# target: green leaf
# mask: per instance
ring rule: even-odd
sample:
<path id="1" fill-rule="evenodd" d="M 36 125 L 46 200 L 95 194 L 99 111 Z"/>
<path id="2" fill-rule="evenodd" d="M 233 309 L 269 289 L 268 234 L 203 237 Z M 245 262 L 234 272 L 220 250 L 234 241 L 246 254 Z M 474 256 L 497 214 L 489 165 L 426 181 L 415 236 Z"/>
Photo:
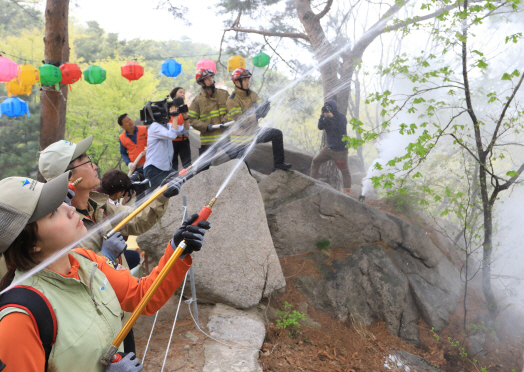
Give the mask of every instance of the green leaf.
<path id="1" fill-rule="evenodd" d="M 518 176 L 518 172 L 514 171 L 509 171 L 505 174 L 509 177 L 514 177 Z"/>
<path id="2" fill-rule="evenodd" d="M 511 80 L 511 75 L 507 73 L 504 73 L 501 79 L 502 80 Z"/>

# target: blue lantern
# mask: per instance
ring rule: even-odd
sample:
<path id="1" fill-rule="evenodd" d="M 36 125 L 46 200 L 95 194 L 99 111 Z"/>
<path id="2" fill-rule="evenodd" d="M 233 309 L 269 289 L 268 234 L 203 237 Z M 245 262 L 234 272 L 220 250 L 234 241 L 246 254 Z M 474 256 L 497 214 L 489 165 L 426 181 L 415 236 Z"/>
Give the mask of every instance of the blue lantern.
<path id="1" fill-rule="evenodd" d="M 29 113 L 28 103 L 17 97 L 13 97 L 5 100 L 0 104 L 0 115 L 4 114 L 9 117 L 18 117 L 23 115 L 27 113 L 27 116 L 30 117 L 30 111 Z"/>
<path id="2" fill-rule="evenodd" d="M 168 77 L 172 77 L 176 78 L 182 71 L 182 67 L 180 63 L 173 59 L 169 59 L 165 61 L 164 61 L 161 66 L 161 73 Z"/>

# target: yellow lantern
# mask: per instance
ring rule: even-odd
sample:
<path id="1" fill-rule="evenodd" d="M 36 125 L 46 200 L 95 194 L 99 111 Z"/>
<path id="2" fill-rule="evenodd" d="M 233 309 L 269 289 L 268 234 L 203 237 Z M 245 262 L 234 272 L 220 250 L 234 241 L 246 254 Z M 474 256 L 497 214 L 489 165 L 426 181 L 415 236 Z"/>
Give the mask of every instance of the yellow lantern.
<path id="1" fill-rule="evenodd" d="M 26 94 L 29 96 L 31 94 L 32 90 L 32 86 L 26 86 L 22 85 L 19 83 L 17 77 L 9 82 L 6 83 L 6 87 L 7 91 L 9 97 L 14 96 Z"/>
<path id="2" fill-rule="evenodd" d="M 36 68 L 33 66 L 29 64 L 25 64 L 25 65 L 20 66 L 20 77 L 19 79 L 20 85 L 25 86 L 31 86 L 39 82 L 40 78 L 40 71 Z"/>
<path id="3" fill-rule="evenodd" d="M 245 64 L 245 60 L 242 56 L 238 55 L 236 55 L 231 57 L 230 57 L 227 63 L 227 71 L 229 72 L 230 68 L 233 71 L 239 67 L 246 68 Z"/>

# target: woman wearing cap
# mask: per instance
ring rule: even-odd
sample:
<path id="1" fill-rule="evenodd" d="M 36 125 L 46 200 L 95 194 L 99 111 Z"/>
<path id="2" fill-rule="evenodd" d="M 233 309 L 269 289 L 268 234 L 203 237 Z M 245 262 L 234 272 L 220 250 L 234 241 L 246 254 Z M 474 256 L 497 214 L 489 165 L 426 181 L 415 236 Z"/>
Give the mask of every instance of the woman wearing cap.
<path id="1" fill-rule="evenodd" d="M 44 297 L 56 316 L 56 336 L 47 360 L 35 317 L 23 308 L 11 302 L 0 306 L 0 366 L 1 372 L 20 371 L 106 371 L 137 372 L 143 369 L 132 353 L 106 367 L 100 362 L 123 325 L 120 320 L 122 310 L 131 311 L 136 307 L 181 240 L 185 239 L 188 245 L 181 259 L 177 262 L 145 309 L 144 314 L 153 314 L 170 298 L 183 279 L 192 262 L 190 253 L 201 248 L 205 231 L 211 226 L 206 222 L 199 222 L 198 226 L 188 226 L 197 218 L 194 214 L 175 234 L 158 265 L 147 278 L 137 279 L 131 276 L 128 270 L 116 269 L 103 258 L 88 250 L 79 248 L 73 250 L 50 263 L 46 268 L 19 283 Z M 67 194 L 69 173 L 65 173 L 45 184 L 27 178 L 13 177 L 0 181 L 0 252 L 4 255 L 10 270 L 0 283 L 0 291 L 6 288 L 26 272 L 66 247 L 72 246 L 86 234 L 86 229 L 74 208 L 64 203 Z"/>

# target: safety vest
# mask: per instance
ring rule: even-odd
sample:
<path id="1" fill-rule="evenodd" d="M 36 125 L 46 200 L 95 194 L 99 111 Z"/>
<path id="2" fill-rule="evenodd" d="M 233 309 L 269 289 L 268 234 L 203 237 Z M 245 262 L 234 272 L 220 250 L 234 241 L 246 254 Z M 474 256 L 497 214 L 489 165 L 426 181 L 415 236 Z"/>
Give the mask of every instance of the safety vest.
<path id="1" fill-rule="evenodd" d="M 168 122 L 173 123 L 176 121 L 178 126 L 183 126 L 184 124 L 184 119 L 182 114 L 180 114 L 176 117 L 171 117 L 170 121 Z M 181 136 L 177 136 L 177 138 L 173 139 L 174 142 L 183 141 L 189 138 L 187 137 L 189 136 L 182 135 Z M 175 129 L 180 129 L 180 127 L 177 128 L 173 127 Z"/>
<path id="2" fill-rule="evenodd" d="M 101 372 L 105 371 L 105 366 L 101 363 L 101 359 L 105 354 L 122 327 L 121 317 L 122 311 L 119 301 L 111 285 L 102 271 L 98 270 L 98 264 L 76 253 L 71 254 L 79 261 L 78 275 L 80 279 L 66 278 L 56 273 L 46 269 L 25 280 L 21 284 L 37 289 L 48 299 L 56 315 L 57 323 L 57 333 L 56 340 L 52 347 L 49 359 L 49 371 L 66 372 L 81 370 Z M 8 307 L 0 311 L 0 319 L 11 313 L 18 312 L 28 314 L 22 308 Z M 16 271 L 15 280 L 25 273 Z M 119 351 L 124 351 L 121 346 Z"/>
<path id="3" fill-rule="evenodd" d="M 119 137 L 122 144 L 127 150 L 131 162 L 134 162 L 140 153 L 144 151 L 144 150 L 147 145 L 147 126 L 135 126 L 138 128 L 137 135 L 137 141 L 136 145 L 126 134 L 125 130 Z M 145 163 L 146 159 L 145 156 L 140 159 L 141 160 L 137 163 L 141 165 Z"/>

